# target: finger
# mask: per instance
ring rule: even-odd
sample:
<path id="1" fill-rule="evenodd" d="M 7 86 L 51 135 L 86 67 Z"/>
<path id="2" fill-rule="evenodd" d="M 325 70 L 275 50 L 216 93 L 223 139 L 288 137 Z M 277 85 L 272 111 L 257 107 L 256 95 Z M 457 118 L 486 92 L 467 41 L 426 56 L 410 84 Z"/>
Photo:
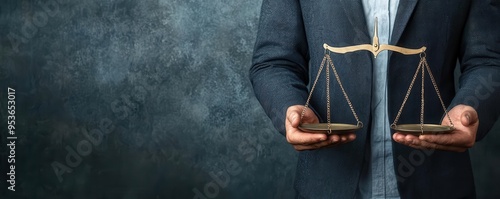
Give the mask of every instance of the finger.
<path id="1" fill-rule="evenodd" d="M 305 145 L 297 144 L 299 145 L 294 145 L 295 149 L 300 151 L 305 150 L 310 150 L 324 148 L 328 148 L 333 147 L 350 142 L 355 140 L 356 136 L 355 134 L 351 133 L 352 134 L 338 135 L 330 135 L 327 140 L 316 143 Z"/>
<path id="2" fill-rule="evenodd" d="M 297 112 L 299 114 L 300 118 L 299 122 L 302 123 L 319 123 L 319 119 L 318 118 L 315 114 L 310 108 L 305 107 L 301 106 L 303 107 Z M 304 112 L 304 114 L 302 117 L 302 112 Z"/>
<path id="3" fill-rule="evenodd" d="M 287 140 L 290 144 L 295 145 L 309 145 L 321 142 L 327 140 L 327 136 L 325 134 L 321 134 L 313 133 L 302 132 L 298 130 L 293 130 L 288 134 L 287 135 Z"/>
<path id="4" fill-rule="evenodd" d="M 478 121 L 477 113 L 473 111 L 464 111 L 461 116 L 461 122 L 463 126 L 470 126 L 476 124 Z"/>
<path id="5" fill-rule="evenodd" d="M 420 140 L 432 143 L 434 143 L 447 146 L 456 145 L 460 145 L 463 141 L 455 135 L 454 134 L 456 133 L 452 133 L 448 134 L 430 135 L 421 135 L 417 138 Z"/>
<path id="6" fill-rule="evenodd" d="M 337 141 L 340 142 L 342 144 L 354 141 L 356 138 L 356 134 L 352 133 L 348 133 L 344 134 L 334 134 L 328 135 L 328 138 L 326 139 L 335 139 L 336 143 Z"/>
<path id="7" fill-rule="evenodd" d="M 328 135 L 328 140 L 333 140 L 332 144 L 333 143 L 336 143 L 343 144 L 354 141 L 356 139 L 356 135 L 353 133 L 349 133 L 347 134 L 342 134 Z"/>
<path id="8" fill-rule="evenodd" d="M 403 134 L 399 132 L 396 132 L 393 136 L 394 140 L 400 143 L 407 145 L 415 145 L 421 141 L 425 141 L 431 143 L 433 143 L 446 146 L 451 146 L 452 144 L 456 144 L 458 140 L 457 141 L 456 136 L 451 136 L 450 134 L 432 135 L 421 135 L 417 137 L 417 136 L 409 134 Z"/>
<path id="9" fill-rule="evenodd" d="M 407 145 L 414 144 L 416 144 L 415 141 L 419 139 L 415 136 L 410 134 L 403 134 L 399 132 L 396 132 L 393 136 L 393 138 L 396 142 Z"/>
<path id="10" fill-rule="evenodd" d="M 340 144 L 341 140 L 340 137 L 337 135 L 324 135 L 326 136 L 326 140 L 318 142 L 305 144 L 303 145 L 318 146 L 325 146 L 325 143 L 335 143 L 339 142 Z"/>
<path id="11" fill-rule="evenodd" d="M 297 118 L 293 118 L 295 119 L 288 120 L 285 125 L 287 130 L 286 133 L 286 137 L 287 141 L 291 144 L 299 144 L 304 145 L 311 144 L 319 142 L 324 141 L 328 138 L 325 134 L 311 133 L 309 133 L 301 131 L 297 128 L 299 123 Z M 290 123 L 295 121 L 295 124 Z"/>
<path id="12" fill-rule="evenodd" d="M 415 148 L 420 149 L 433 149 L 450 151 L 461 152 L 465 151 L 468 148 L 454 146 L 444 145 L 434 143 L 419 139 L 420 138 L 413 135 L 406 135 L 396 132 L 393 136 L 394 140 L 399 143 Z"/>
<path id="13" fill-rule="evenodd" d="M 339 144 L 343 144 L 354 141 L 356 139 L 356 135 L 353 133 L 348 133 L 350 134 L 346 134 L 336 135 L 338 134 L 328 135 L 328 136 L 327 140 L 318 143 L 308 144 L 320 147 L 324 147 L 324 146 L 338 143 Z"/>
<path id="14" fill-rule="evenodd" d="M 420 135 L 418 139 L 431 143 L 434 143 L 439 145 L 448 146 L 465 147 L 469 148 L 473 146 L 475 141 L 475 140 L 474 136 L 468 133 L 458 132 L 460 131 L 454 131 L 454 132 L 446 134 L 430 135 Z"/>
<path id="15" fill-rule="evenodd" d="M 286 120 L 291 123 L 295 127 L 296 127 L 302 123 L 318 123 L 319 121 L 317 117 L 314 112 L 310 109 L 306 107 L 299 105 L 288 107 L 286 115 Z"/>
<path id="16" fill-rule="evenodd" d="M 317 143 L 308 146 L 311 146 L 317 149 L 330 146 L 334 146 L 338 145 L 342 143 L 340 136 L 336 135 L 332 135 L 334 136 L 329 136 L 327 140 Z"/>
<path id="17" fill-rule="evenodd" d="M 297 128 L 299 126 L 300 122 L 298 118 L 299 114 L 295 111 L 290 111 L 287 117 L 288 121 L 291 125 L 293 128 Z"/>
<path id="18" fill-rule="evenodd" d="M 420 140 L 416 140 L 411 143 L 413 144 L 408 144 L 408 146 L 409 146 L 420 149 L 432 149 L 450 151 L 459 152 L 463 152 L 467 150 L 467 148 L 461 147 L 452 146 L 440 145 L 435 143 L 431 143 L 424 141 Z"/>
<path id="19" fill-rule="evenodd" d="M 323 148 L 328 148 L 333 147 L 350 142 L 354 141 L 356 137 L 357 136 L 353 133 L 348 133 L 350 134 L 340 135 L 330 135 L 327 140 L 312 144 L 307 145 L 303 145 L 297 144 L 299 145 L 294 145 L 294 148 L 299 151 L 307 150 L 311 150 Z"/>
<path id="20" fill-rule="evenodd" d="M 296 150 L 300 151 L 307 150 L 312 150 L 327 147 L 331 147 L 340 144 L 340 141 L 338 137 L 329 137 L 327 140 L 319 142 L 312 144 L 305 144 L 307 145 L 299 144 L 293 145 Z"/>
<path id="21" fill-rule="evenodd" d="M 356 134 L 352 133 L 347 133 L 349 134 L 344 134 L 340 135 L 340 139 L 342 144 L 354 141 L 356 138 Z"/>

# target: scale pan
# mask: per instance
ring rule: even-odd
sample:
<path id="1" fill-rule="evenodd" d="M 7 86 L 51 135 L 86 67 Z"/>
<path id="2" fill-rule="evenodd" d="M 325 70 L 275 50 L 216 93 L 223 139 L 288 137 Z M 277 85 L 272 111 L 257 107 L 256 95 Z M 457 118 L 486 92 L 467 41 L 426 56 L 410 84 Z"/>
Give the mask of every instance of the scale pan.
<path id="1" fill-rule="evenodd" d="M 303 131 L 311 133 L 318 133 L 329 134 L 331 129 L 331 134 L 345 134 L 359 129 L 363 127 L 361 126 L 351 124 L 335 123 L 330 123 L 330 130 L 328 127 L 328 123 L 316 123 L 314 124 L 300 124 L 298 128 Z"/>
<path id="2" fill-rule="evenodd" d="M 402 133 L 417 135 L 426 134 L 437 134 L 448 133 L 454 130 L 454 127 L 441 125 L 433 124 L 423 124 L 423 132 L 422 134 L 421 124 L 401 124 L 399 125 L 391 126 L 392 130 L 398 131 Z"/>

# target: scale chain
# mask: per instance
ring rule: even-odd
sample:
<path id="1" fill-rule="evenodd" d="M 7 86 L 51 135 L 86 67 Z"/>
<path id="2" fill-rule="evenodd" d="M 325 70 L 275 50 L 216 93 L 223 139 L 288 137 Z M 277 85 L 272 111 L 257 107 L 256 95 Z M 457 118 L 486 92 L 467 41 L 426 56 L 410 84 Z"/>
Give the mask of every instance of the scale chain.
<path id="1" fill-rule="evenodd" d="M 324 55 L 326 56 L 328 61 L 326 65 L 326 88 L 327 106 L 327 119 L 328 131 L 329 129 L 328 134 L 330 134 L 332 133 L 331 126 L 331 121 L 330 102 L 330 78 L 329 65 L 331 62 L 328 54 Z"/>
<path id="2" fill-rule="evenodd" d="M 421 85 L 421 105 L 420 118 L 420 122 L 421 134 L 425 133 L 424 132 L 423 130 L 424 122 L 424 105 L 425 107 L 424 97 L 425 89 L 424 91 L 425 85 L 424 87 L 425 77 L 425 66 L 422 66 L 421 69 L 422 80 Z M 425 58 L 420 59 L 425 61 Z"/>
<path id="3" fill-rule="evenodd" d="M 300 119 L 302 120 L 305 114 L 305 112 L 309 105 L 311 97 L 312 97 L 313 92 L 315 88 L 321 73 L 324 67 L 324 65 L 326 61 L 326 57 L 324 57 L 321 64 L 317 75 L 310 92 L 308 98 L 304 107 L 302 111 Z"/>
<path id="4" fill-rule="evenodd" d="M 353 106 L 340 80 L 340 78 L 332 61 L 330 55 L 325 53 L 325 55 L 322 61 L 319 69 L 308 97 L 305 105 L 302 111 L 300 118 L 302 120 L 309 105 L 313 92 L 315 89 L 320 76 L 326 63 L 326 80 L 327 110 L 327 118 L 329 133 L 330 134 L 332 133 L 331 126 L 331 113 L 330 86 L 329 84 L 330 80 L 330 74 L 329 70 L 330 65 L 334 73 L 335 77 L 348 104 L 350 109 L 352 112 L 357 122 L 357 125 L 362 127 L 363 125 L 355 111 Z"/>
<path id="5" fill-rule="evenodd" d="M 363 125 L 356 113 L 352 104 L 344 88 L 342 82 L 341 84 L 340 78 L 332 61 L 329 55 L 325 55 L 327 56 L 327 59 L 331 66 L 337 81 L 346 100 L 357 122 L 358 127 Z"/>
<path id="6" fill-rule="evenodd" d="M 424 65 L 426 68 L 428 72 L 432 83 L 435 90 L 437 94 L 443 109 L 445 114 L 447 117 L 450 123 L 450 126 L 453 127 L 454 125 L 451 119 L 445 106 L 436 83 L 431 70 L 424 56 Z"/>
<path id="7" fill-rule="evenodd" d="M 421 70 L 422 77 L 421 90 L 421 109 L 420 118 L 421 132 L 423 135 L 424 117 L 424 108 L 425 104 L 424 95 L 425 90 L 424 83 L 424 79 L 426 69 L 428 73 L 434 88 L 439 99 L 444 112 L 448 119 L 450 123 L 450 126 L 453 127 L 454 125 L 451 119 L 445 106 L 441 96 L 435 80 L 429 65 L 426 59 L 425 52 L 420 54 L 421 58 L 418 67 L 413 77 L 409 87 L 402 104 L 392 125 L 390 126 L 395 127 L 402 113 L 402 111 L 408 99 L 417 76 L 419 71 Z"/>
<path id="8" fill-rule="evenodd" d="M 396 126 L 397 123 L 402 113 L 402 111 L 408 99 L 415 82 L 418 75 L 418 73 L 421 68 L 423 64 L 422 60 L 421 60 L 415 73 L 413 77 L 411 82 L 404 99 L 401 106 L 393 123 L 391 126 Z"/>

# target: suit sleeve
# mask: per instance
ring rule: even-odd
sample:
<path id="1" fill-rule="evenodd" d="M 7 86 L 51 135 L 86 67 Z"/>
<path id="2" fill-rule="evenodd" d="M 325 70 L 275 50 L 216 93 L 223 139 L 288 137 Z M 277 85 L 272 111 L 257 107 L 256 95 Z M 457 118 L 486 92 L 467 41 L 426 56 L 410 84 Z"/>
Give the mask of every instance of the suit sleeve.
<path id="1" fill-rule="evenodd" d="M 249 74 L 252 85 L 256 96 L 275 127 L 281 134 L 285 135 L 285 116 L 287 108 L 293 105 L 304 104 L 307 98 L 308 66 L 308 50 L 299 2 L 296 0 L 264 0 L 262 5 L 258 32 L 256 40 L 251 68 Z"/>
<path id="2" fill-rule="evenodd" d="M 460 53 L 461 73 L 458 91 L 452 103 L 452 107 L 458 104 L 464 104 L 474 107 L 478 113 L 479 117 L 479 127 L 476 139 L 478 142 L 486 135 L 498 118 L 500 113 L 500 5 L 498 2 L 486 0 L 473 0 L 470 10 L 469 16 L 465 26 Z"/>

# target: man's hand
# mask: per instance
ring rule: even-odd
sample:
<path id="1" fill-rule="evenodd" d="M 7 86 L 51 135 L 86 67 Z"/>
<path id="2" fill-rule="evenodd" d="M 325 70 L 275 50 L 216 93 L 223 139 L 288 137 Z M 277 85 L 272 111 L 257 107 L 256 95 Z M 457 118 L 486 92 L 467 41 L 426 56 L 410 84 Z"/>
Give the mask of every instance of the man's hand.
<path id="1" fill-rule="evenodd" d="M 356 136 L 354 133 L 350 133 L 341 135 L 330 135 L 314 133 L 310 133 L 302 131 L 298 128 L 300 122 L 300 117 L 304 106 L 300 105 L 291 106 L 287 109 L 285 125 L 286 127 L 286 137 L 288 142 L 293 145 L 294 148 L 299 151 L 306 150 L 310 150 L 322 148 L 335 146 L 341 144 L 350 142 L 355 140 Z M 302 119 L 302 123 L 319 123 L 318 117 L 314 113 L 311 109 L 307 109 Z"/>
<path id="2" fill-rule="evenodd" d="M 457 105 L 451 109 L 448 113 L 454 125 L 455 130 L 447 134 L 429 135 L 422 135 L 418 136 L 411 135 L 407 135 L 397 132 L 393 135 L 393 139 L 397 142 L 403 144 L 416 148 L 423 149 L 435 149 L 459 152 L 463 152 L 474 145 L 479 122 L 478 115 L 474 108 L 464 105 Z M 445 116 L 441 124 L 443 125 L 449 126 L 449 119 Z"/>

